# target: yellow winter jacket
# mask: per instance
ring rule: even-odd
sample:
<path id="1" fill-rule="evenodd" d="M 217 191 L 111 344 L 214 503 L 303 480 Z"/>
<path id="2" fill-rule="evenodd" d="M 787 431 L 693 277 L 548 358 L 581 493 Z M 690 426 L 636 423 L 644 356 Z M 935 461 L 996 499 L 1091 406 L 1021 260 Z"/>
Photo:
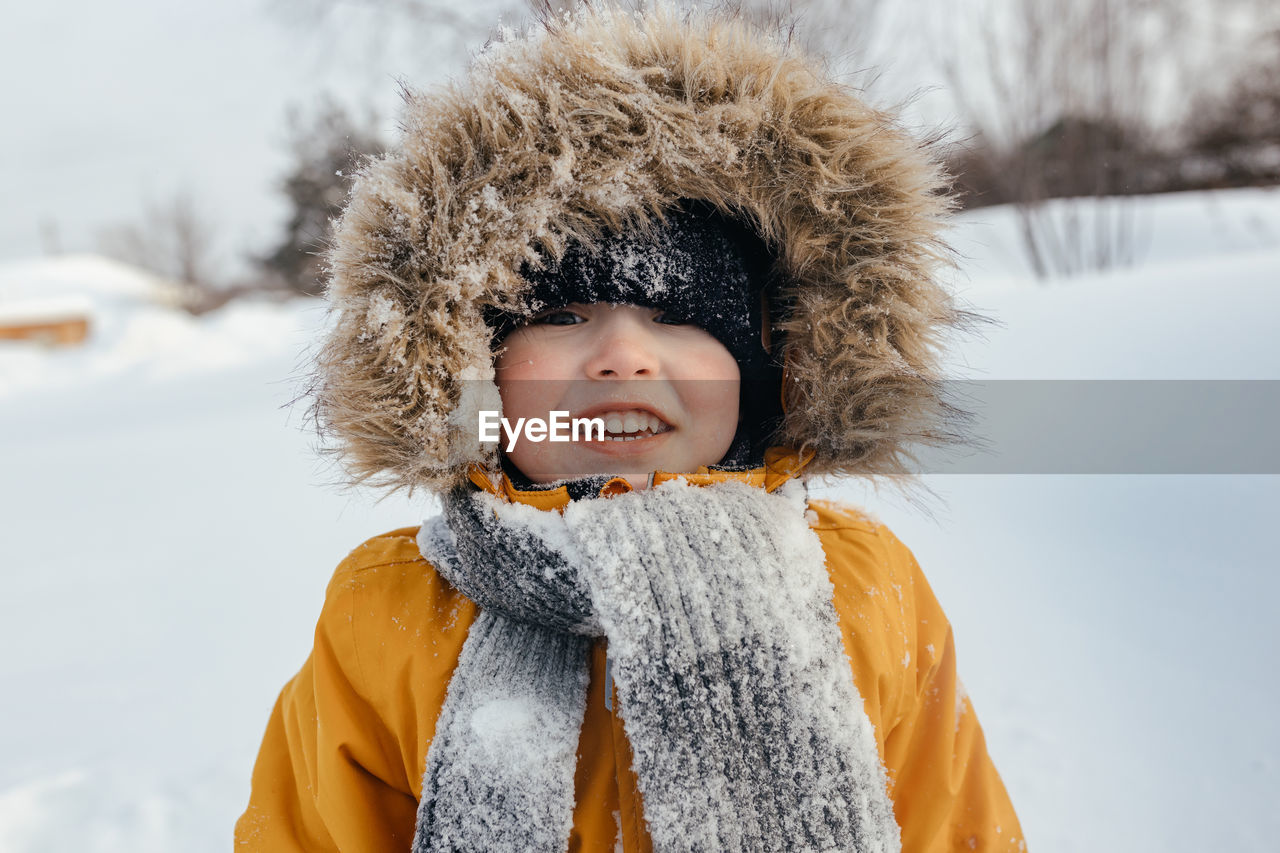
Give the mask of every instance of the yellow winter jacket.
<path id="1" fill-rule="evenodd" d="M 426 755 L 454 668 L 477 607 L 444 581 L 418 553 L 415 528 L 402 528 L 364 542 L 339 565 L 329 585 L 310 657 L 279 695 L 254 769 L 250 804 L 234 828 L 237 851 L 342 851 L 346 853 L 405 853 L 411 847 Z M 1000 778 L 987 753 L 981 727 L 957 677 L 953 636 L 948 622 L 910 551 L 887 529 L 846 506 L 812 500 L 810 522 L 822 543 L 835 592 L 835 607 L 854 678 L 877 739 L 906 853 L 1026 850 L 1019 823 Z M 593 651 L 588 703 L 579 745 L 574 820 L 568 850 L 595 853 L 651 850 L 622 721 L 627 708 L 605 701 L 605 643 L 598 639 Z M 734 476 L 772 491 L 796 469 L 794 457 L 771 452 L 765 467 L 742 475 L 702 471 L 686 478 L 697 484 Z M 567 503 L 566 491 L 519 492 L 505 479 L 500 487 L 475 478 L 491 490 L 550 511 Z M 605 490 L 630 489 L 624 480 L 613 480 Z M 675 475 L 657 474 L 655 483 Z"/>

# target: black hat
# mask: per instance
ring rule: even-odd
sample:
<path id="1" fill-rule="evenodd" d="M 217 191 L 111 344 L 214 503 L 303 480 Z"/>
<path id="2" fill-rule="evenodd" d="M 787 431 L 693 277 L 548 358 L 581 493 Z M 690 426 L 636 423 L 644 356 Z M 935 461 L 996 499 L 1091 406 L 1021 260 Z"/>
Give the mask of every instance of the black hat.
<path id="1" fill-rule="evenodd" d="M 762 295 L 773 261 L 763 240 L 734 220 L 704 204 L 688 203 L 684 208 L 673 210 L 648 230 L 615 232 L 602 237 L 591 249 L 579 244 L 571 245 L 560 260 L 536 270 L 527 266 L 520 272 L 532 285 L 527 308 L 533 313 L 574 303 L 628 304 L 660 310 L 701 327 L 720 341 L 737 361 L 744 377 L 756 375 L 769 360 L 761 339 Z M 517 326 L 519 319 L 510 316 L 494 317 L 497 341 Z"/>

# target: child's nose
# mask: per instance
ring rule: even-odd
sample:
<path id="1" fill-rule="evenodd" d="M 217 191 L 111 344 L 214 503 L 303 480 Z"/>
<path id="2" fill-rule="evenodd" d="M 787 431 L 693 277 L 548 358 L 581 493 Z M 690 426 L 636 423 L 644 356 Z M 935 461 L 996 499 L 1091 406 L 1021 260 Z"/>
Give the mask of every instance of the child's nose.
<path id="1" fill-rule="evenodd" d="M 659 355 L 651 335 L 642 323 L 630 317 L 616 317 L 604 324 L 586 363 L 586 371 L 589 378 L 608 379 L 656 378 L 659 372 Z"/>

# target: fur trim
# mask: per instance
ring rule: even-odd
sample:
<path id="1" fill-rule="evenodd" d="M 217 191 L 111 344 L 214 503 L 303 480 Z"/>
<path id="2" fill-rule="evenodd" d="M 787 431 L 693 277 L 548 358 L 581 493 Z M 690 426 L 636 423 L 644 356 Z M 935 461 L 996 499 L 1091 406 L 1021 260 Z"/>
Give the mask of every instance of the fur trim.
<path id="1" fill-rule="evenodd" d="M 557 259 L 572 240 L 592 241 L 606 229 L 643 228 L 682 198 L 705 200 L 756 228 L 778 256 L 783 316 L 775 318 L 775 331 L 784 333 L 787 413 L 778 441 L 815 452 L 808 474 L 902 475 L 907 441 L 943 443 L 949 406 L 938 397 L 938 356 L 942 334 L 971 316 L 957 310 L 934 273 L 947 254 L 938 234 L 950 204 L 943 177 L 920 143 L 792 49 L 737 19 L 658 8 L 635 14 L 608 9 L 587 10 L 490 47 L 464 80 L 425 94 L 407 94 L 401 145 L 360 171 L 330 252 L 333 329 L 319 356 L 315 410 L 357 482 L 440 490 L 463 481 L 468 463 L 494 464 L 493 449 L 476 443 L 474 422 L 450 417 L 465 399 L 463 385 L 492 378 L 491 334 L 482 317 L 486 307 L 520 308 L 527 284 L 516 272 L 542 251 Z"/>

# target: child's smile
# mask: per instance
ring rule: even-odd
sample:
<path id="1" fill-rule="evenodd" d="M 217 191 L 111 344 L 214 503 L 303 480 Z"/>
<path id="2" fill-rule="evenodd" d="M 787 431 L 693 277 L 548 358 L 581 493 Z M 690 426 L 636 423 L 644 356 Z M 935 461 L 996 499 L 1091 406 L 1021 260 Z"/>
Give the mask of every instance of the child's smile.
<path id="1" fill-rule="evenodd" d="M 661 413 L 643 403 L 618 402 L 602 404 L 573 415 L 582 418 L 600 418 L 604 423 L 604 441 L 610 442 L 643 440 L 656 437 L 671 431 L 671 425 L 665 421 Z"/>
<path id="2" fill-rule="evenodd" d="M 604 439 L 569 443 L 520 441 L 507 457 L 532 481 L 541 483 L 596 474 L 618 474 L 643 489 L 651 471 L 685 472 L 719 462 L 728 451 L 737 428 L 740 373 L 735 359 L 717 339 L 701 328 L 651 308 L 601 303 L 574 304 L 540 314 L 507 337 L 496 360 L 497 383 L 502 397 L 504 418 L 545 417 L 553 410 L 569 411 L 571 418 L 601 418 L 605 426 Z"/>

